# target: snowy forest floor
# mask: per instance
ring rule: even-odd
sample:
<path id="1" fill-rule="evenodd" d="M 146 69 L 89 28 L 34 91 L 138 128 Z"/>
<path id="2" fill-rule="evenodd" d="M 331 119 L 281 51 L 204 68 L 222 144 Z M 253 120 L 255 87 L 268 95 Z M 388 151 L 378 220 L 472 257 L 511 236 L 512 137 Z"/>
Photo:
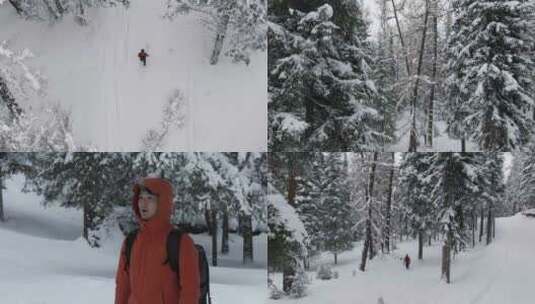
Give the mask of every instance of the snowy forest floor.
<path id="1" fill-rule="evenodd" d="M 424 140 L 423 133 L 419 138 L 420 145 L 418 148 L 418 152 L 454 152 L 461 151 L 461 142 L 462 141 L 450 138 L 446 132 L 447 125 L 445 121 L 435 121 L 435 128 L 433 142 L 433 146 L 426 145 Z M 411 117 L 409 111 L 405 111 L 400 114 L 396 124 L 396 131 L 395 135 L 398 141 L 397 142 L 387 146 L 385 150 L 388 152 L 407 152 L 409 148 L 411 121 Z M 467 146 L 466 148 L 467 152 L 475 152 L 478 150 L 477 145 L 471 142 L 467 142 Z"/>
<path id="2" fill-rule="evenodd" d="M 81 215 L 79 211 L 51 206 L 46 208 L 40 205 L 41 199 L 32 193 L 20 193 L 20 181 L 9 180 L 4 194 L 5 210 L 8 222 L 0 224 L 0 293 L 2 297 L 2 303 L 17 304 L 38 304 L 87 303 L 113 303 L 115 288 L 115 273 L 118 261 L 120 248 L 123 238 L 118 229 L 102 242 L 102 248 L 90 248 L 81 237 Z M 263 235 L 254 238 L 255 263 L 247 268 L 241 267 L 241 237 L 231 234 L 230 239 L 230 254 L 219 257 L 221 267 L 211 267 L 211 292 L 214 304 L 235 304 L 237 297 L 245 299 L 265 299 L 267 295 L 266 277 L 267 257 L 267 236 Z M 209 235 L 193 235 L 194 240 L 205 247 L 207 253 L 211 252 Z M 253 303 L 264 303 L 260 300 Z"/>
<path id="3" fill-rule="evenodd" d="M 250 64 L 234 63 L 222 54 L 218 65 L 210 65 L 209 60 L 214 42 L 214 34 L 206 28 L 197 15 L 179 16 L 172 21 L 163 18 L 166 8 L 166 1 L 131 0 L 128 10 L 123 7 L 91 9 L 87 12 L 91 23 L 85 27 L 77 25 L 71 15 L 54 24 L 25 20 L 17 16 L 14 9 L 6 2 L 0 5 L 0 42 L 7 40 L 11 49 L 17 51 L 27 48 L 36 56 L 27 63 L 30 67 L 37 69 L 46 80 L 44 85 L 46 96 L 21 104 L 26 111 L 37 112 L 44 103 L 58 103 L 65 109 L 71 112 L 74 137 L 77 144 L 91 145 L 99 151 L 140 151 L 142 138 L 150 128 L 158 128 L 162 119 L 164 105 L 173 91 L 179 88 L 186 98 L 182 109 L 185 119 L 183 127 L 172 131 L 163 149 L 167 151 L 265 151 L 267 134 L 267 78 L 266 51 L 253 54 Z M 143 48 L 150 54 L 145 68 L 140 63 L 137 54 Z"/>
<path id="4" fill-rule="evenodd" d="M 449 285 L 440 280 L 441 250 L 440 243 L 436 242 L 430 247 L 424 247 L 424 260 L 417 261 L 417 241 L 399 242 L 398 247 L 391 255 L 380 255 L 368 263 L 366 272 L 355 271 L 360 261 L 361 251 L 360 245 L 351 251 L 340 255 L 338 265 L 332 269 L 339 272 L 339 278 L 328 281 L 315 280 L 315 272 L 308 273 L 313 282 L 308 287 L 308 296 L 298 299 L 269 300 L 269 303 L 293 303 L 322 304 L 326 303 L 369 304 L 377 304 L 379 297 L 383 298 L 385 304 L 479 304 L 505 304 L 509 303 L 522 304 L 533 303 L 533 279 L 535 272 L 534 254 L 535 250 L 535 219 L 518 214 L 512 217 L 497 219 L 496 240 L 489 246 L 479 245 L 455 257 L 452 266 L 452 281 Z M 412 259 L 411 270 L 405 270 L 401 258 L 408 253 Z M 313 264 L 323 262 L 333 264 L 333 254 L 326 254 Z M 278 287 L 282 286 L 282 274 L 277 274 L 273 278 Z"/>

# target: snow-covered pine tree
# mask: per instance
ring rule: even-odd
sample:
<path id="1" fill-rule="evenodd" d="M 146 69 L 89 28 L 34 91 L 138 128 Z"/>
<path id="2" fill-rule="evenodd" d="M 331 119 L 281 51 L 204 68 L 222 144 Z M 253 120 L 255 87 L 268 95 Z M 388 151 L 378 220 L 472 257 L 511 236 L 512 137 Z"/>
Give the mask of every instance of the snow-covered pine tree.
<path id="1" fill-rule="evenodd" d="M 529 141 L 533 133 L 533 119 L 523 111 L 533 105 L 534 89 L 533 83 L 535 66 L 531 54 L 534 48 L 535 38 L 532 25 L 534 6 L 533 1 L 471 0 L 456 0 L 453 5 L 455 18 L 448 46 L 448 59 L 447 70 L 449 75 L 447 80 L 448 94 L 447 108 L 452 112 L 449 118 L 449 130 L 452 135 L 473 140 L 478 143 L 480 149 L 492 151 L 508 151 L 520 148 Z"/>
<path id="2" fill-rule="evenodd" d="M 345 155 L 338 153 L 319 153 L 311 153 L 311 162 L 303 180 L 303 195 L 305 199 L 298 204 L 296 209 L 307 230 L 312 248 L 310 248 L 311 254 L 320 251 L 328 251 L 334 254 L 334 263 L 337 264 L 337 258 L 339 253 L 352 248 L 353 235 L 352 228 L 354 224 L 350 202 L 347 166 L 344 159 Z"/>
<path id="3" fill-rule="evenodd" d="M 105 7 L 116 6 L 120 4 L 128 7 L 130 0 L 10 0 L 8 1 L 20 16 L 24 18 L 47 21 L 56 21 L 62 19 L 65 15 L 72 14 L 74 15 L 76 21 L 81 25 L 87 25 L 89 21 L 88 17 L 86 13 L 89 7 Z"/>
<path id="4" fill-rule="evenodd" d="M 269 108 L 269 146 L 272 151 L 342 151 L 378 149 L 387 139 L 382 130 L 382 118 L 375 107 L 381 98 L 371 77 L 372 69 L 368 64 L 371 60 L 368 48 L 359 36 L 365 29 L 354 27 L 348 32 L 332 21 L 335 14 L 331 5 L 325 4 L 307 14 L 294 9 L 282 10 L 279 15 L 276 9 L 269 17 L 270 21 L 268 31 L 269 49 L 268 68 L 269 72 L 268 89 L 270 95 Z M 363 18 L 356 10 L 354 15 L 349 15 L 355 19 Z M 346 6 L 346 10 L 351 10 L 351 6 Z M 340 1 L 346 4 L 350 1 Z"/>
<path id="5" fill-rule="evenodd" d="M 269 271 L 283 271 L 283 289 L 285 293 L 290 293 L 296 283 L 296 276 L 304 266 L 303 261 L 307 255 L 307 232 L 302 222 L 294 209 L 280 192 L 271 185 L 268 188 L 269 193 L 268 197 L 269 201 L 268 210 L 269 227 L 270 231 L 268 242 L 268 259 Z"/>
<path id="6" fill-rule="evenodd" d="M 181 14 L 195 13 L 202 19 L 209 29 L 213 31 L 215 35 L 215 40 L 210 61 L 213 65 L 217 64 L 221 53 L 225 48 L 225 54 L 231 58 L 236 62 L 242 62 L 249 64 L 252 53 L 259 50 L 263 51 L 267 49 L 266 32 L 266 0 L 215 0 L 211 1 L 195 0 L 167 0 L 167 6 L 166 17 L 172 19 Z"/>
<path id="7" fill-rule="evenodd" d="M 24 111 L 25 106 L 42 100 L 44 93 L 43 78 L 39 72 L 35 70 L 27 63 L 33 55 L 30 50 L 24 49 L 17 51 L 11 50 L 7 42 L 3 40 L 0 44 L 0 151 L 61 151 L 84 150 L 88 147 L 77 146 L 73 140 L 70 119 L 70 114 L 66 112 L 57 105 L 50 105 L 46 104 L 35 110 L 41 111 L 39 116 Z"/>
<path id="8" fill-rule="evenodd" d="M 442 256 L 442 275 L 446 282 L 450 284 L 451 258 L 451 252 L 456 249 L 463 248 L 468 238 L 465 220 L 467 205 L 473 203 L 476 194 L 480 194 L 479 189 L 481 185 L 483 161 L 481 155 L 476 153 L 429 153 L 424 156 L 422 161 L 426 162 L 428 165 L 427 169 L 420 175 L 423 181 L 427 184 L 426 189 L 430 196 L 432 204 L 438 206 L 437 218 L 440 231 L 445 234 Z"/>
<path id="9" fill-rule="evenodd" d="M 399 202 L 403 207 L 410 222 L 412 230 L 418 235 L 418 259 L 423 259 L 423 247 L 425 242 L 424 237 L 430 237 L 435 228 L 437 213 L 437 206 L 434 205 L 429 194 L 429 184 L 424 175 L 429 168 L 429 154 L 425 153 L 404 153 L 400 167 L 399 190 Z"/>

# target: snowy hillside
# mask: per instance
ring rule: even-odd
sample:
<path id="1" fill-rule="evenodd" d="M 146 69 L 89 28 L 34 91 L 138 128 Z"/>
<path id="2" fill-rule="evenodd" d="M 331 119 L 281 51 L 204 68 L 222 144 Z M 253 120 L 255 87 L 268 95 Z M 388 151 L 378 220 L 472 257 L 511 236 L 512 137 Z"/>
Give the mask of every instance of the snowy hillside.
<path id="1" fill-rule="evenodd" d="M 98 249 L 90 248 L 84 240 L 79 237 L 81 233 L 81 212 L 52 207 L 44 208 L 39 204 L 40 199 L 34 195 L 21 193 L 15 185 L 20 184 L 20 180 L 9 180 L 4 198 L 8 222 L 0 224 L 0 284 L 0 294 L 2 294 L 2 303 L 16 304 L 25 304 L 36 303 L 51 304 L 72 303 L 75 298 L 77 303 L 111 303 L 114 297 L 115 287 L 115 275 L 122 237 L 118 231 L 113 232 L 109 238 L 103 241 L 102 247 Z M 255 265 L 249 268 L 240 268 L 242 239 L 235 235 L 231 235 L 230 244 L 230 254 L 219 258 L 221 267 L 211 267 L 211 292 L 214 304 L 227 304 L 236 303 L 236 297 L 251 299 L 258 299 L 250 303 L 264 303 L 267 296 L 266 282 L 267 246 L 266 236 L 254 237 Z M 194 240 L 210 252 L 209 237 L 205 235 L 193 235 Z"/>
<path id="2" fill-rule="evenodd" d="M 425 248 L 424 261 L 416 261 L 417 247 L 416 242 L 406 242 L 398 244 L 398 249 L 390 256 L 379 256 L 370 262 L 367 272 L 356 271 L 360 258 L 361 246 L 340 256 L 338 266 L 333 269 L 339 272 L 339 279 L 324 281 L 313 279 L 306 297 L 298 299 L 269 300 L 269 303 L 305 303 L 309 304 L 340 303 L 379 303 L 379 297 L 383 298 L 385 304 L 441 304 L 446 303 L 469 304 L 483 303 L 488 304 L 500 303 L 533 304 L 533 286 L 535 267 L 533 260 L 535 249 L 535 219 L 519 214 L 513 217 L 496 219 L 497 223 L 495 242 L 488 246 L 480 246 L 456 256 L 452 266 L 452 284 L 449 285 L 440 280 L 440 247 L 438 243 Z M 408 253 L 413 259 L 411 269 L 407 271 L 402 264 L 401 257 Z M 332 255 L 324 255 L 321 262 L 332 263 Z M 280 287 L 282 277 L 278 275 L 275 279 Z M 315 277 L 315 273 L 310 273 L 310 277 Z"/>
<path id="3" fill-rule="evenodd" d="M 87 13 L 91 21 L 88 26 L 82 27 L 75 23 L 71 15 L 56 24 L 23 20 L 17 16 L 14 10 L 7 2 L 0 5 L 0 41 L 7 40 L 11 48 L 17 50 L 28 48 L 36 56 L 27 63 L 37 69 L 46 79 L 46 97 L 35 102 L 58 102 L 65 108 L 71 111 L 75 140 L 81 144 L 91 144 L 101 151 L 138 151 L 141 147 L 141 140 L 149 128 L 158 128 L 163 116 L 163 106 L 176 88 L 184 94 L 185 100 L 182 110 L 185 120 L 181 129 L 173 129 L 165 145 L 165 150 L 182 151 L 194 150 L 199 151 L 262 151 L 266 149 L 267 100 L 266 53 L 255 53 L 248 67 L 242 63 L 234 63 L 223 55 L 216 66 L 208 64 L 214 41 L 213 35 L 195 15 L 179 16 L 172 21 L 162 18 L 165 12 L 165 1 L 150 1 L 132 0 L 128 10 L 123 7 L 92 9 Z M 147 67 L 142 67 L 137 57 L 138 51 L 143 48 L 149 53 Z M 38 104 L 23 104 L 26 110 L 38 108 Z"/>

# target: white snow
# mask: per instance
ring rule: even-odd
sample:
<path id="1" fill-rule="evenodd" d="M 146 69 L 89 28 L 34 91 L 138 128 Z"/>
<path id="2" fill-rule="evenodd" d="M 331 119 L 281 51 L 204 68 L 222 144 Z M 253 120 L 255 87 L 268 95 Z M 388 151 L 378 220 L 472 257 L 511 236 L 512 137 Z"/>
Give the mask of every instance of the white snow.
<path id="1" fill-rule="evenodd" d="M 40 198 L 32 194 L 21 193 L 20 188 L 22 179 L 18 177 L 6 182 L 7 189 L 4 193 L 4 200 L 8 221 L 0 224 L 0 293 L 2 297 L 1 303 L 12 304 L 113 303 L 115 288 L 115 274 L 121 245 L 123 238 L 118 229 L 102 242 L 102 247 L 98 249 L 90 248 L 81 237 L 81 211 L 63 209 L 58 207 L 43 208 L 40 204 Z M 220 267 L 211 267 L 211 293 L 214 304 L 235 304 L 246 298 L 251 304 L 264 303 L 267 296 L 266 274 L 267 262 L 267 236 L 263 235 L 254 237 L 254 255 L 255 263 L 245 268 L 241 264 L 241 237 L 231 234 L 230 241 L 230 254 L 219 258 Z M 210 237 L 206 235 L 193 235 L 194 240 L 205 247 L 206 253 L 210 254 Z"/>
<path id="2" fill-rule="evenodd" d="M 174 90 L 182 90 L 186 99 L 185 125 L 179 129 L 173 128 L 164 150 L 181 151 L 265 151 L 267 147 L 267 52 L 254 53 L 250 65 L 232 63 L 231 59 L 222 55 L 218 64 L 213 66 L 208 63 L 214 40 L 213 35 L 195 15 L 181 16 L 172 21 L 163 18 L 167 1 L 132 0 L 128 10 L 122 7 L 91 9 L 87 12 L 91 22 L 86 28 L 76 24 L 72 15 L 55 24 L 22 20 L 8 2 L 0 6 L 0 41 L 7 40 L 13 50 L 28 49 L 36 56 L 26 62 L 30 67 L 37 68 L 46 79 L 47 97 L 22 106 L 26 109 L 39 109 L 38 103 L 49 102 L 60 102 L 64 108 L 72 112 L 74 137 L 79 144 L 92 144 L 100 151 L 139 151 L 142 138 L 149 129 L 159 125 L 162 118 L 161 112 L 168 97 Z M 136 55 L 142 47 L 149 53 L 147 67 L 142 67 Z"/>
<path id="3" fill-rule="evenodd" d="M 417 152 L 457 152 L 461 151 L 461 142 L 462 141 L 450 138 L 446 131 L 447 125 L 445 121 L 441 120 L 437 120 L 435 123 L 435 136 L 433 139 L 433 147 L 424 144 L 423 134 L 418 134 L 420 135 L 418 139 L 420 143 Z M 396 136 L 397 142 L 391 144 L 386 147 L 386 151 L 399 152 L 407 152 L 409 148 L 411 121 L 411 115 L 406 111 L 400 114 L 396 123 Z M 466 141 L 466 152 L 478 152 L 477 144 L 471 141 Z"/>
<path id="4" fill-rule="evenodd" d="M 413 241 L 398 244 L 399 248 L 389 256 L 378 256 L 368 264 L 366 272 L 355 271 L 360 261 L 361 246 L 339 256 L 339 265 L 332 269 L 339 272 L 339 279 L 327 281 L 313 280 L 306 297 L 298 299 L 269 300 L 269 303 L 301 303 L 314 304 L 337 303 L 378 303 L 378 299 L 382 297 L 385 304 L 503 304 L 507 303 L 524 304 L 533 303 L 533 279 L 535 272 L 534 254 L 535 250 L 535 220 L 519 215 L 497 219 L 496 236 L 495 242 L 488 246 L 480 245 L 456 256 L 452 265 L 452 283 L 448 285 L 440 279 L 440 242 L 436 242 L 432 247 L 424 247 L 424 261 L 417 261 L 417 243 Z M 408 253 L 412 259 L 411 269 L 407 271 L 403 267 L 401 258 Z M 325 262 L 333 263 L 333 255 L 325 255 L 321 260 L 314 262 L 315 266 Z M 281 275 L 275 276 L 276 285 L 281 286 Z M 314 278 L 314 272 L 310 272 L 310 277 Z"/>

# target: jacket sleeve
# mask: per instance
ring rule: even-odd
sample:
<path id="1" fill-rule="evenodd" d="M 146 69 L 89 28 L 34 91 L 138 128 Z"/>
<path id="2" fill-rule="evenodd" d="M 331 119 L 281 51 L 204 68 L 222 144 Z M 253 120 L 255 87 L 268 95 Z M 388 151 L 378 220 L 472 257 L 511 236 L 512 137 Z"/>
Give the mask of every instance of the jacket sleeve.
<path id="1" fill-rule="evenodd" d="M 179 301 L 179 304 L 198 304 L 200 296 L 200 278 L 198 256 L 197 250 L 194 245 L 193 241 L 189 235 L 184 234 L 181 239 L 179 258 L 180 268 L 180 283 L 181 289 Z"/>
<path id="2" fill-rule="evenodd" d="M 116 274 L 116 281 L 115 300 L 115 304 L 127 304 L 130 293 L 130 284 L 128 271 L 126 269 L 126 260 L 124 254 L 125 247 L 126 241 L 124 241 L 120 253 L 120 257 L 118 266 Z"/>

